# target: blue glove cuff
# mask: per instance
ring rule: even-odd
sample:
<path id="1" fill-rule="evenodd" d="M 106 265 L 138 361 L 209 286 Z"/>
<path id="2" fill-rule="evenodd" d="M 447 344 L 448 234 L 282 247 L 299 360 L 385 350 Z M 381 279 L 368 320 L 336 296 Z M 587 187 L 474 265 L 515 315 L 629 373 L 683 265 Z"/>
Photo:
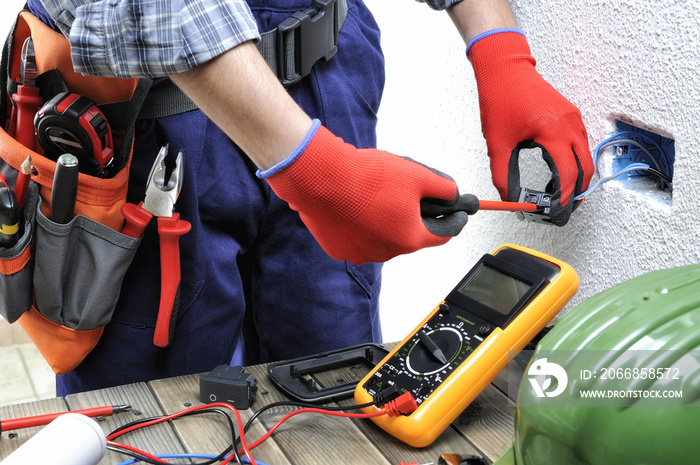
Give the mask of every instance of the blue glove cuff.
<path id="1" fill-rule="evenodd" d="M 474 37 L 467 45 L 466 53 L 467 57 L 471 48 L 476 42 L 488 36 L 499 33 L 506 32 L 513 32 L 518 33 L 525 36 L 524 32 L 519 29 L 515 28 L 498 28 L 486 31 Z"/>
<path id="2" fill-rule="evenodd" d="M 257 177 L 263 179 L 274 175 L 287 168 L 304 152 L 321 125 L 320 119 L 313 119 L 311 127 L 298 147 L 294 150 L 290 156 L 270 168 L 266 170 L 257 170 L 256 173 Z"/>

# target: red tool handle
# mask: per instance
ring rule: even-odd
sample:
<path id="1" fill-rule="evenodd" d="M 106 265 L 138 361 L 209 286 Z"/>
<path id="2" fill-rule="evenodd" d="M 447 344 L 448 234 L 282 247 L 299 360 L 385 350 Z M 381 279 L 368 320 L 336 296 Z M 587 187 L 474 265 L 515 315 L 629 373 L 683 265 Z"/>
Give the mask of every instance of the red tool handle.
<path id="1" fill-rule="evenodd" d="M 130 203 L 125 203 L 121 208 L 121 212 L 126 220 L 125 226 L 121 232 L 124 235 L 136 238 L 142 236 L 146 227 L 152 218 L 154 216 L 142 207 L 143 203 L 142 201 L 138 206 Z"/>
<path id="2" fill-rule="evenodd" d="M 161 291 L 160 302 L 153 343 L 157 346 L 166 347 L 169 343 L 173 334 L 179 308 L 179 298 L 181 275 L 179 237 L 191 230 L 191 223 L 180 219 L 179 213 L 175 212 L 172 217 L 158 217 L 158 229 L 160 244 L 161 282 Z"/>
<path id="3" fill-rule="evenodd" d="M 485 210 L 510 211 L 515 212 L 519 211 L 524 212 L 533 212 L 537 211 L 537 205 L 532 203 L 501 201 L 497 201 L 479 200 L 479 210 Z"/>
<path id="4" fill-rule="evenodd" d="M 39 108 L 44 101 L 39 94 L 39 88 L 31 86 L 19 85 L 16 93 L 11 96 L 16 105 L 16 127 L 14 133 L 15 139 L 23 145 L 31 150 L 35 150 L 36 140 L 34 125 L 34 118 Z"/>

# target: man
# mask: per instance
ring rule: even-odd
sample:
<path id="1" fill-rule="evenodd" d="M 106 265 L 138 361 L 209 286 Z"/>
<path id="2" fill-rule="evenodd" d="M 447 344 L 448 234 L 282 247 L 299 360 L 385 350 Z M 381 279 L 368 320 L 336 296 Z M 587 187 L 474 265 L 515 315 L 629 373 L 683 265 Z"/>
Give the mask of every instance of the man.
<path id="1" fill-rule="evenodd" d="M 377 25 L 361 0 L 348 0 L 333 59 L 317 61 L 309 75 L 285 88 L 266 60 L 255 46 L 260 31 L 272 30 L 293 13 L 311 7 L 308 0 L 236 0 L 130 1 L 30 0 L 30 9 L 70 39 L 74 68 L 81 73 L 104 76 L 156 78 L 167 75 L 200 109 L 138 121 L 127 201 L 137 203 L 142 197 L 146 177 L 158 147 L 168 142 L 173 150 L 185 149 L 185 179 L 176 210 L 194 226 L 181 240 L 183 277 L 179 319 L 169 348 L 154 348 L 151 339 L 159 295 L 158 237 L 154 229 L 148 229 L 123 285 L 119 304 L 98 345 L 75 371 L 57 378 L 58 394 L 182 374 L 207 371 L 220 363 L 248 364 L 298 356 L 381 339 L 377 305 L 380 282 L 380 262 L 428 246 L 441 245 L 460 231 L 467 221 L 464 212 L 437 219 L 420 217 L 419 200 L 429 198 L 451 201 L 458 192 L 453 180 L 416 162 L 374 149 L 376 116 L 383 85 L 383 63 Z M 515 148 L 542 145 L 553 174 L 554 222 L 565 225 L 573 207 L 573 197 L 587 186 L 593 169 L 579 112 L 537 74 L 525 39 L 516 24 L 506 0 L 429 1 L 434 8 L 446 8 L 463 37 L 477 77 L 483 129 L 487 141 L 494 182 L 502 197 L 513 199 L 519 187 Z"/>

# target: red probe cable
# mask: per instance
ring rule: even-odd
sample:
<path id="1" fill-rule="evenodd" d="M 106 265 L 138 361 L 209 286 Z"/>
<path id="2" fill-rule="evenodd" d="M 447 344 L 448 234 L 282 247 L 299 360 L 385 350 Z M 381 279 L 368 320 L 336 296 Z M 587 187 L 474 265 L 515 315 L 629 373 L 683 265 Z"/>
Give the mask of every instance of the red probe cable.
<path id="1" fill-rule="evenodd" d="M 68 412 L 64 412 L 13 419 L 4 420 L 0 421 L 0 432 L 46 425 L 58 417 L 67 413 L 76 413 L 91 417 L 108 416 L 116 413 L 125 412 L 131 410 L 131 406 L 127 405 L 119 405 L 117 406 L 105 406 L 85 409 L 73 410 Z"/>
<path id="2" fill-rule="evenodd" d="M 368 413 L 351 413 L 325 410 L 318 408 L 302 408 L 289 413 L 279 420 L 260 438 L 249 446 L 251 450 L 269 438 L 272 434 L 279 426 L 290 418 L 298 414 L 307 412 L 324 414 L 348 418 L 369 418 L 387 415 L 394 417 L 403 414 L 409 414 L 417 408 L 417 404 L 411 393 L 407 392 L 384 405 L 384 409 Z"/>
<path id="3" fill-rule="evenodd" d="M 168 463 L 154 456 L 136 448 L 114 441 L 114 439 L 126 433 L 174 419 L 194 411 L 216 407 L 222 407 L 233 411 L 236 416 L 240 431 L 240 438 L 242 449 L 240 453 L 244 453 L 252 465 L 256 464 L 250 451 L 269 438 L 277 428 L 290 418 L 301 413 L 319 413 L 348 418 L 369 418 L 383 415 L 396 416 L 410 413 L 417 408 L 417 404 L 411 393 L 406 393 L 384 405 L 384 409 L 369 413 L 351 413 L 325 410 L 321 408 L 302 408 L 289 413 L 279 420 L 260 438 L 250 445 L 245 442 L 244 433 L 244 427 L 238 410 L 230 404 L 222 403 L 212 403 L 190 408 L 182 411 L 125 428 L 107 436 L 107 444 L 114 447 L 121 448 L 140 454 L 157 463 Z M 229 463 L 237 458 L 233 454 L 221 462 L 221 465 Z"/>
<path id="4" fill-rule="evenodd" d="M 212 403 L 194 407 L 168 415 L 143 423 L 138 424 L 113 433 L 107 436 L 108 443 L 117 447 L 122 447 L 123 444 L 114 442 L 115 438 L 132 431 L 180 417 L 190 412 L 217 407 L 225 408 L 231 410 L 235 414 L 239 428 L 241 432 L 240 439 L 243 452 L 247 457 L 251 465 L 256 465 L 249 447 L 245 441 L 243 432 L 244 426 L 238 410 L 230 404 L 218 402 L 220 403 Z M 236 457 L 233 454 L 230 458 L 220 463 L 228 463 Z M 145 453 L 137 449 L 131 451 L 143 454 Z M 168 463 L 161 461 L 157 463 Z"/>

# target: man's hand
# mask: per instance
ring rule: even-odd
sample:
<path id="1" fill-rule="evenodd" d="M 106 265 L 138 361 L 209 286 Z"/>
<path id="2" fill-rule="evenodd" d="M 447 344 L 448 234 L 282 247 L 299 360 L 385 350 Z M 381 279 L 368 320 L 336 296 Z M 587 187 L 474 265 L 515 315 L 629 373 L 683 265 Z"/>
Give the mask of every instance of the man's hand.
<path id="1" fill-rule="evenodd" d="M 288 159 L 276 166 L 258 174 L 267 179 L 275 193 L 297 211 L 309 230 L 328 254 L 337 259 L 356 263 L 383 262 L 397 255 L 412 252 L 425 247 L 441 245 L 460 232 L 467 221 L 467 213 L 459 212 L 439 218 L 421 218 L 420 200 L 426 198 L 453 200 L 457 195 L 457 186 L 452 179 L 414 161 L 375 149 L 358 149 L 344 142 L 315 121 L 306 139 Z"/>
<path id="2" fill-rule="evenodd" d="M 552 179 L 545 190 L 553 194 L 551 216 L 553 223 L 560 226 L 566 224 L 576 203 L 573 198 L 588 187 L 593 171 L 593 164 L 588 145 L 587 134 L 578 109 L 545 81 L 535 68 L 535 60 L 531 55 L 527 40 L 518 30 L 493 30 L 476 37 L 472 42 L 467 54 L 474 68 L 479 96 L 482 129 L 487 145 L 494 184 L 503 200 L 517 201 L 520 188 L 520 177 L 518 159 L 520 149 L 541 147 L 543 157 L 552 172 Z"/>

